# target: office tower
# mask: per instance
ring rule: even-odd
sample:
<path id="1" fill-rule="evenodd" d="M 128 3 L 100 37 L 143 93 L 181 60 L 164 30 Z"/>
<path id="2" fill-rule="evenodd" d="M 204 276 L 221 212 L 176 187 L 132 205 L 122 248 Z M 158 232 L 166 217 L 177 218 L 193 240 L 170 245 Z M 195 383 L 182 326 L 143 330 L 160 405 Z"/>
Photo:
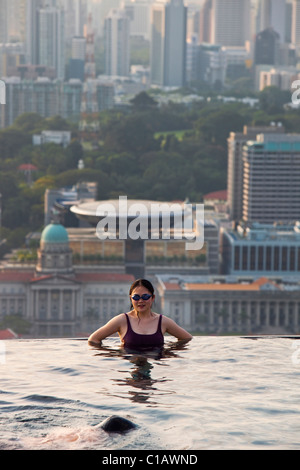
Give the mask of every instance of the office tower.
<path id="1" fill-rule="evenodd" d="M 212 0 L 211 19 L 211 26 L 210 43 L 219 44 L 223 46 L 244 46 L 246 41 L 250 39 L 250 30 L 251 32 L 250 23 L 250 7 L 251 3 L 250 0 Z"/>
<path id="2" fill-rule="evenodd" d="M 199 22 L 199 42 L 202 43 L 210 43 L 211 41 L 211 22 L 212 4 L 212 0 L 205 0 L 205 1 L 200 11 Z"/>
<path id="3" fill-rule="evenodd" d="M 71 55 L 72 59 L 76 59 L 84 61 L 86 56 L 86 38 L 82 36 L 76 36 L 72 38 L 72 42 Z"/>
<path id="4" fill-rule="evenodd" d="M 170 0 L 170 2 L 165 4 L 159 3 L 154 4 L 152 8 L 151 21 L 152 32 L 151 39 L 151 53 L 150 57 L 151 63 L 151 83 L 154 85 L 172 87 L 182 87 L 185 83 L 186 55 L 186 39 L 187 17 L 187 9 L 184 5 L 183 0 Z"/>
<path id="5" fill-rule="evenodd" d="M 290 223 L 299 220 L 300 204 L 300 134 L 259 134 L 254 142 L 249 140 L 243 149 L 243 220 L 247 222 L 273 223 L 275 222 Z"/>
<path id="6" fill-rule="evenodd" d="M 95 78 L 96 74 L 95 55 L 95 35 L 93 25 L 93 21 L 91 12 L 88 17 L 88 21 L 87 21 L 85 37 L 86 37 L 86 44 L 85 65 L 85 69 L 84 71 L 85 75 L 85 79 L 90 78 Z"/>
<path id="7" fill-rule="evenodd" d="M 292 43 L 295 47 L 297 52 L 298 57 L 299 56 L 300 50 L 300 0 L 293 0 L 292 5 L 292 20 L 291 37 Z"/>
<path id="8" fill-rule="evenodd" d="M 165 6 L 162 4 L 156 4 L 152 7 L 151 16 L 151 35 L 150 66 L 151 64 L 150 77 L 151 83 L 157 85 L 164 85 L 164 70 L 165 48 L 164 42 L 165 20 Z"/>
<path id="9" fill-rule="evenodd" d="M 0 18 L 0 43 L 6 43 L 8 38 L 7 19 L 7 0 L 0 0 L 0 9 L 1 13 Z"/>
<path id="10" fill-rule="evenodd" d="M 11 0 L 6 2 L 6 14 L 3 10 L 1 2 L 0 3 L 1 18 L 0 21 L 6 19 L 7 37 L 7 42 L 21 42 L 25 43 L 25 21 L 26 17 L 25 12 L 26 4 L 26 0 Z M 3 31 L 3 23 L 0 27 L 0 31 L 4 32 Z"/>
<path id="11" fill-rule="evenodd" d="M 71 47 L 71 57 L 69 63 L 68 78 L 77 78 L 84 82 L 85 70 L 86 46 L 86 38 L 81 36 L 76 36 L 72 38 Z"/>
<path id="12" fill-rule="evenodd" d="M 284 131 L 283 127 L 277 126 L 261 126 L 253 127 L 245 126 L 242 132 L 231 132 L 227 141 L 228 145 L 228 158 L 227 181 L 228 202 L 230 217 L 231 220 L 239 221 L 242 220 L 243 212 L 243 181 L 244 175 L 243 152 L 243 148 L 247 141 L 256 140 L 256 136 L 261 133 L 275 134 L 278 133 L 282 134 Z"/>
<path id="13" fill-rule="evenodd" d="M 276 65 L 280 63 L 280 36 L 274 29 L 270 27 L 258 33 L 255 40 L 255 54 L 254 61 L 255 65 L 264 64 L 272 65 Z"/>
<path id="14" fill-rule="evenodd" d="M 4 128 L 12 125 L 16 118 L 23 113 L 37 113 L 44 117 L 49 117 L 59 115 L 69 120 L 75 121 L 79 122 L 81 102 L 83 84 L 78 80 L 71 80 L 68 82 L 63 82 L 49 79 L 44 77 L 40 77 L 36 80 L 22 80 L 17 77 L 9 77 L 6 81 L 6 105 L 1 107 L 0 123 L 0 127 Z"/>
<path id="15" fill-rule="evenodd" d="M 83 0 L 61 0 L 54 6 L 63 8 L 65 12 L 65 37 L 67 41 L 70 41 L 72 37 L 77 36 L 82 36 L 84 32 L 84 25 L 86 21 L 86 2 Z"/>
<path id="16" fill-rule="evenodd" d="M 54 67 L 56 71 L 56 77 L 59 79 L 64 79 L 65 75 L 65 51 L 64 28 L 64 10 L 53 7 L 47 7 L 39 10 L 39 26 L 38 30 L 39 38 L 39 47 L 38 64 L 50 67 Z"/>
<path id="17" fill-rule="evenodd" d="M 130 56 L 129 37 L 130 31 L 129 29 L 130 21 L 124 10 L 118 9 L 112 9 L 106 18 L 104 27 L 105 31 L 105 69 L 106 75 L 113 76 L 129 76 L 130 68 Z"/>
<path id="18" fill-rule="evenodd" d="M 76 36 L 80 36 L 83 34 L 84 30 L 84 26 L 86 18 L 86 12 L 87 8 L 85 2 L 82 0 L 71 0 L 73 4 L 73 8 L 70 10 L 74 9 L 74 17 L 75 15 L 74 27 L 75 31 L 74 32 Z"/>
<path id="19" fill-rule="evenodd" d="M 145 0 L 135 0 L 134 2 L 126 3 L 124 6 L 126 13 L 130 19 L 130 35 L 133 36 L 142 37 L 149 41 L 151 32 L 150 25 L 150 17 L 151 1 Z"/>
<path id="20" fill-rule="evenodd" d="M 279 34 L 281 42 L 284 42 L 286 37 L 286 15 L 287 11 L 286 6 L 286 0 L 260 0 L 258 4 L 258 17 L 257 22 L 258 32 L 262 31 L 268 28 L 272 28 Z"/>
<path id="21" fill-rule="evenodd" d="M 27 62 L 35 65 L 39 64 L 39 11 L 44 5 L 44 0 L 27 0 L 26 7 L 26 50 Z"/>

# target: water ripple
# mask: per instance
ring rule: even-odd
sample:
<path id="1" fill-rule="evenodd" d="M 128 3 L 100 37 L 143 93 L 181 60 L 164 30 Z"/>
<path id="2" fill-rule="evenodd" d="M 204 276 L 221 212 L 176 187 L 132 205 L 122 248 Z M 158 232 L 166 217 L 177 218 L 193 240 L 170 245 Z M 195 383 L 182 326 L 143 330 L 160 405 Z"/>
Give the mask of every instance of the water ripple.
<path id="1" fill-rule="evenodd" d="M 107 341 L 108 348 L 97 351 L 88 347 L 86 341 L 67 340 L 19 341 L 7 342 L 7 363 L 1 365 L 0 418 L 1 428 L 0 449 L 62 448 L 67 449 L 99 448 L 112 449 L 253 449 L 300 448 L 300 389 L 299 385 L 300 367 L 292 361 L 293 350 L 290 339 L 267 338 L 245 343 L 245 339 L 234 337 L 197 337 L 182 350 L 171 349 L 159 357 L 139 357 L 121 352 L 114 341 Z M 140 428 L 125 438 L 114 438 L 95 432 L 96 425 L 105 418 L 114 414 L 128 415 Z"/>

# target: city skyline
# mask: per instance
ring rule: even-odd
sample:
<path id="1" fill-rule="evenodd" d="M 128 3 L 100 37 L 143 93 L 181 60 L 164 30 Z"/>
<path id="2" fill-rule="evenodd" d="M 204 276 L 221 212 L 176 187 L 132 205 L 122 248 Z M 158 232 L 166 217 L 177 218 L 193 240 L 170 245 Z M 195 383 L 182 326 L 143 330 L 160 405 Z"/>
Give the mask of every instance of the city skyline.
<path id="1" fill-rule="evenodd" d="M 153 22 L 152 9 L 159 5 L 165 9 L 171 1 L 138 0 L 134 1 L 126 0 L 95 1 L 81 0 L 52 0 L 51 2 L 43 0 L 14 0 L 9 4 L 2 0 L 0 4 L 1 17 L 0 44 L 21 43 L 23 47 L 23 63 L 34 65 L 48 65 L 49 61 L 43 52 L 40 56 L 39 48 L 40 40 L 39 35 L 41 31 L 46 35 L 42 21 L 46 10 L 51 9 L 64 10 L 64 17 L 60 21 L 61 25 L 52 36 L 52 43 L 50 37 L 44 42 L 49 54 L 58 55 L 63 58 L 62 52 L 64 48 L 64 66 L 67 68 L 72 38 L 79 36 L 86 37 L 89 18 L 92 25 L 96 47 L 104 47 L 106 53 L 110 46 L 105 37 L 105 22 L 112 9 L 121 10 L 129 19 L 130 25 L 129 32 L 125 34 L 130 37 L 140 36 L 149 42 L 148 46 L 151 51 L 153 34 Z M 248 51 L 250 60 L 252 59 L 255 35 L 267 28 L 272 27 L 279 34 L 281 43 L 289 43 L 297 48 L 299 43 L 298 20 L 299 14 L 296 0 L 272 0 L 257 0 L 253 2 L 249 0 L 204 0 L 200 2 L 181 2 L 184 7 L 182 19 L 185 23 L 186 33 L 180 40 L 188 43 L 197 35 L 196 41 L 198 45 L 206 42 L 224 47 L 245 47 Z M 54 40 L 59 44 L 60 53 L 51 52 L 58 48 L 53 44 Z M 56 71 L 57 76 L 61 77 L 61 72 Z M 55 13 L 61 17 L 62 13 Z M 174 37 L 173 42 L 179 39 Z M 149 67 L 151 63 L 149 58 Z"/>

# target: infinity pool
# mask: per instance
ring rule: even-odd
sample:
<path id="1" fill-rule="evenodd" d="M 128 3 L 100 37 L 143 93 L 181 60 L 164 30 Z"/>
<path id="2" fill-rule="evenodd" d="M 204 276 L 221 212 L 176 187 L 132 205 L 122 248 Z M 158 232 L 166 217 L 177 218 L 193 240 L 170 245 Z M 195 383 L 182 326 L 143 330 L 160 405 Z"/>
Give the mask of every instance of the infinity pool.
<path id="1" fill-rule="evenodd" d="M 104 449 L 152 450 L 253 449 L 300 449 L 300 343 L 296 338 L 280 337 L 263 337 L 259 338 L 206 336 L 196 337 L 181 350 L 167 343 L 163 353 L 140 356 L 126 353 L 120 349 L 118 338 L 107 339 L 103 349 L 92 349 L 84 339 L 13 340 L 1 342 L 0 381 L 0 449 Z M 107 417 L 115 414 L 128 418 L 139 427 L 125 435 L 109 434 L 95 426 Z"/>

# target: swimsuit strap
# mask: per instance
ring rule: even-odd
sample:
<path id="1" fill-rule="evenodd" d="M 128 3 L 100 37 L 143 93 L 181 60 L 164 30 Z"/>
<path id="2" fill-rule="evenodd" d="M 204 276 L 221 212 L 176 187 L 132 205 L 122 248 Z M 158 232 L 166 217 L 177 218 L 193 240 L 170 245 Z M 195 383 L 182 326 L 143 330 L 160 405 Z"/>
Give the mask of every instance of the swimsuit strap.
<path id="1" fill-rule="evenodd" d="M 125 315 L 126 316 L 128 329 L 132 330 L 131 325 L 128 314 L 126 312 Z"/>
<path id="2" fill-rule="evenodd" d="M 159 319 L 157 331 L 160 332 L 161 332 L 161 328 L 162 318 L 162 314 L 160 314 Z"/>

